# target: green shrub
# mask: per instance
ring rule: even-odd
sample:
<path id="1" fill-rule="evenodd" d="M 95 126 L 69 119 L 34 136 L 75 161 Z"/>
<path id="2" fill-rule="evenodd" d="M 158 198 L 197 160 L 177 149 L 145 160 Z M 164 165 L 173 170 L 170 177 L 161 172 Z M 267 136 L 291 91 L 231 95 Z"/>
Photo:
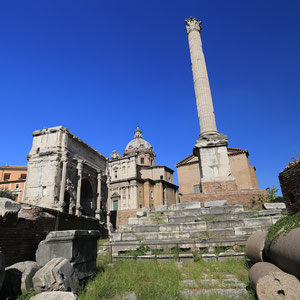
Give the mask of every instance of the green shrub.
<path id="1" fill-rule="evenodd" d="M 0 190 L 0 197 L 7 198 L 14 200 L 16 199 L 16 195 L 12 192 L 6 189 L 4 190 Z"/>

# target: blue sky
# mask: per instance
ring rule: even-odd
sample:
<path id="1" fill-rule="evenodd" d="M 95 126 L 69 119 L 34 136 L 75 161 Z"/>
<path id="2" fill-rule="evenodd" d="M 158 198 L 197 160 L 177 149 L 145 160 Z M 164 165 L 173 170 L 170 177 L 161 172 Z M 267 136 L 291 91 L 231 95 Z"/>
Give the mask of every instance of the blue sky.
<path id="1" fill-rule="evenodd" d="M 133 131 L 139 121 L 145 139 L 151 143 L 157 156 L 156 162 L 175 169 L 174 165 L 192 152 L 199 131 L 190 59 L 184 19 L 193 16 L 203 21 L 202 38 L 219 132 L 229 135 L 229 146 L 248 149 L 250 153 L 250 163 L 256 167 L 260 187 L 279 186 L 278 174 L 289 162 L 295 151 L 300 151 L 299 131 L 300 57 L 300 1 L 285 1 L 243 1 L 237 0 L 221 1 L 157 1 L 43 0 L 0 1 L 0 107 L 2 128 L 1 132 L 0 165 L 7 164 L 24 165 L 32 143 L 32 131 L 61 124 L 107 157 L 114 149 L 122 153 L 126 145 L 133 137 Z"/>

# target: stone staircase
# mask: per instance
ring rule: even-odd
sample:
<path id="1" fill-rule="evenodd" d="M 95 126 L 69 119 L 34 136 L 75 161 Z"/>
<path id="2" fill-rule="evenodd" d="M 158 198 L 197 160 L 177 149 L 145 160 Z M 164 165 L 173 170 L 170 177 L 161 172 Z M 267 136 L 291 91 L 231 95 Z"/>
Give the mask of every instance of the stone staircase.
<path id="1" fill-rule="evenodd" d="M 201 209 L 201 202 L 194 202 L 171 205 L 172 206 L 157 206 L 154 211 L 139 211 L 136 217 L 128 219 L 128 225 L 120 227 L 118 231 L 111 234 L 110 241 L 107 245 L 111 244 L 113 253 L 115 255 L 134 250 L 141 246 L 147 246 L 151 249 L 156 249 L 163 250 L 173 248 L 186 249 L 184 250 L 201 249 L 211 247 L 231 247 L 235 245 L 245 245 L 248 238 L 253 232 L 266 230 L 281 217 L 281 209 L 259 210 L 244 210 L 243 205 L 227 205 L 227 201 L 207 201 Z"/>

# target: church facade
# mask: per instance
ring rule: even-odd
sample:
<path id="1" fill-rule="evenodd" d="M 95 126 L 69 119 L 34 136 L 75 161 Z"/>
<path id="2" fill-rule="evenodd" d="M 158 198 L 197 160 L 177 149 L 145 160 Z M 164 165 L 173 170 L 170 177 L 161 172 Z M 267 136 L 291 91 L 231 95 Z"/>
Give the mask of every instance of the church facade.
<path id="1" fill-rule="evenodd" d="M 151 209 L 159 205 L 170 205 L 178 202 L 178 186 L 174 184 L 173 174 L 174 170 L 162 165 L 155 165 L 155 158 L 156 156 L 150 143 L 143 139 L 142 132 L 138 126 L 134 133 L 134 139 L 129 142 L 125 148 L 123 156 L 116 151 L 113 151 L 108 162 L 108 174 L 109 172 L 108 189 L 109 193 L 108 200 L 108 211 L 118 211 L 137 210 L 143 208 Z"/>

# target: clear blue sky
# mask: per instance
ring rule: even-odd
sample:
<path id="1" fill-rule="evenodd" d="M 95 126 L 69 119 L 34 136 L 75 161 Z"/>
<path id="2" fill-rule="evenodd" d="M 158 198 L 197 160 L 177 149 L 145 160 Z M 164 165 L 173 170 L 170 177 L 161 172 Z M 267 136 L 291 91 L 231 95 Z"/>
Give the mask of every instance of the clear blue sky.
<path id="1" fill-rule="evenodd" d="M 256 167 L 260 187 L 279 186 L 278 174 L 289 162 L 295 151 L 300 150 L 299 130 L 300 60 L 300 1 L 261 1 L 222 1 L 158 1 L 42 0 L 0 1 L 0 89 L 1 131 L 0 164 L 11 164 L 24 165 L 32 143 L 32 131 L 61 124 L 107 157 L 114 149 L 122 153 L 127 143 L 132 139 L 135 126 L 139 121 L 145 139 L 151 143 L 157 156 L 157 163 L 171 167 L 191 153 L 199 132 L 189 52 L 184 19 L 193 16 L 203 21 L 202 38 L 212 92 L 218 130 L 228 135 L 230 146 L 248 149 L 250 153 L 250 163 Z"/>

